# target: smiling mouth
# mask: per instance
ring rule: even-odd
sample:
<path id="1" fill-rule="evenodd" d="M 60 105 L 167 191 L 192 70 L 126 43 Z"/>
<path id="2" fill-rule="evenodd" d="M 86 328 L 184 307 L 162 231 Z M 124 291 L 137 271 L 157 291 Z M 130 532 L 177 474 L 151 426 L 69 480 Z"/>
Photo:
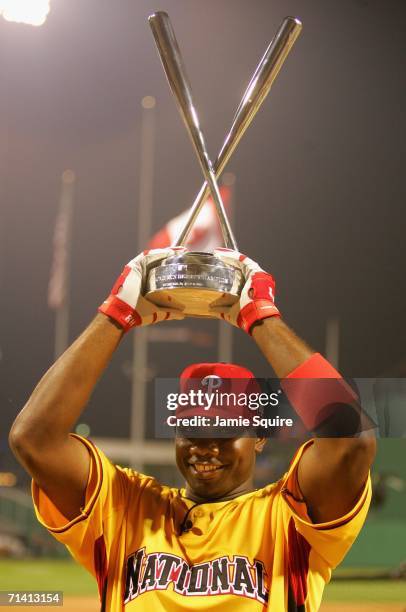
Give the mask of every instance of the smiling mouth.
<path id="1" fill-rule="evenodd" d="M 194 463 L 189 465 L 193 473 L 193 474 L 205 477 L 212 475 L 222 470 L 224 466 L 222 465 L 218 465 L 199 463 Z"/>

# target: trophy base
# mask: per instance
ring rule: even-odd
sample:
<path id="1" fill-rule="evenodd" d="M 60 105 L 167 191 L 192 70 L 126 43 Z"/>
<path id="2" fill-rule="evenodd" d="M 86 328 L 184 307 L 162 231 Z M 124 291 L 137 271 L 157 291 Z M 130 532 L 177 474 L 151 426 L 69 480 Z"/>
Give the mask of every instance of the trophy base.
<path id="1" fill-rule="evenodd" d="M 164 308 L 168 307 L 180 310 L 189 316 L 213 318 L 213 313 L 209 311 L 211 307 L 231 306 L 238 300 L 243 283 L 243 277 L 240 269 L 226 264 L 209 253 L 186 252 L 169 258 L 150 270 L 145 295 L 146 299 Z"/>
<path id="2" fill-rule="evenodd" d="M 220 306 L 232 306 L 240 297 L 229 293 L 220 293 L 213 289 L 189 287 L 176 288 L 148 292 L 145 296 L 148 300 L 162 307 L 167 307 L 181 310 L 186 315 L 197 317 L 213 318 L 213 314 L 210 313 L 210 308 Z"/>

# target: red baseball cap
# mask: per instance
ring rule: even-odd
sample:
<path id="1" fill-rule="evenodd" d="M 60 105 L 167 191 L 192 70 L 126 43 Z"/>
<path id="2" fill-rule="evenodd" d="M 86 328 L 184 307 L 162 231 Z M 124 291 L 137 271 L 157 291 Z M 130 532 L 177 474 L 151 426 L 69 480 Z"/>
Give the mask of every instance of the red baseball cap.
<path id="1" fill-rule="evenodd" d="M 218 362 L 214 363 L 198 363 L 187 366 L 180 375 L 180 393 L 190 394 L 192 392 L 201 392 L 208 395 L 215 394 L 219 398 L 221 393 L 231 396 L 228 402 L 214 403 L 209 408 L 199 405 L 192 405 L 188 404 L 184 406 L 178 405 L 176 415 L 180 417 L 189 417 L 197 415 L 209 417 L 244 417 L 253 416 L 245 401 L 239 403 L 231 399 L 254 393 L 261 393 L 261 388 L 253 373 L 245 367 L 234 364 Z"/>

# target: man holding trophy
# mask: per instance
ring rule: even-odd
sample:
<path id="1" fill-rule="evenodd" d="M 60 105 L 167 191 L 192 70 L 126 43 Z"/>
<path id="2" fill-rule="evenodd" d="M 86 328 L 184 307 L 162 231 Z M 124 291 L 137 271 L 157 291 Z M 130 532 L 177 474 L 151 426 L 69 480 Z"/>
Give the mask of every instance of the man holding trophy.
<path id="1" fill-rule="evenodd" d="M 248 106 L 243 102 L 235 119 L 237 132 L 212 167 L 202 137 L 174 35 L 166 15 L 158 12 L 149 19 L 165 69 L 195 146 L 206 179 L 188 223 L 174 247 L 143 252 L 127 264 L 92 322 L 43 377 L 12 427 L 9 441 L 14 453 L 33 478 L 33 497 L 39 521 L 97 578 L 102 610 L 230 610 L 318 611 L 324 587 L 358 535 L 367 514 L 371 496 L 369 469 L 375 453 L 375 438 L 370 436 L 313 438 L 301 446 L 283 478 L 256 491 L 253 481 L 256 454 L 262 451 L 266 439 L 259 437 L 189 437 L 178 431 L 175 440 L 177 466 L 185 480 L 185 488 L 175 490 L 133 470 L 113 465 L 90 441 L 70 433 L 82 413 L 99 378 L 124 336 L 134 328 L 196 315 L 220 319 L 250 335 L 269 362 L 277 377 L 287 381 L 330 380 L 322 398 L 299 390 L 291 394 L 292 405 L 309 430 L 318 430 L 324 406 L 354 404 L 354 395 L 338 373 L 320 354 L 314 352 L 285 324 L 275 303 L 275 283 L 272 275 L 238 251 L 223 208 L 216 180 L 241 134 Z M 182 244 L 209 189 L 217 206 L 226 246 L 211 253 L 188 253 Z M 186 369 L 181 380 L 230 379 L 253 378 L 252 372 L 236 364 L 193 364 Z M 285 33 L 291 46 L 298 21 L 290 19 Z M 286 42 L 279 36 L 270 52 L 286 50 Z M 253 79 L 245 101 L 252 103 L 258 81 Z"/>
<path id="2" fill-rule="evenodd" d="M 166 310 L 147 301 L 141 294 L 149 264 L 172 254 L 171 250 L 141 254 L 126 267 L 92 323 L 44 376 L 13 426 L 9 440 L 17 457 L 33 478 L 33 495 L 38 518 L 97 579 L 104 610 L 214 610 L 318 610 L 324 585 L 355 539 L 365 519 L 371 496 L 369 468 L 374 456 L 375 438 L 318 438 L 303 445 L 293 459 L 289 472 L 278 482 L 255 491 L 253 484 L 254 457 L 264 448 L 265 438 L 244 437 L 220 438 L 176 438 L 176 462 L 187 483 L 184 489 L 171 489 L 142 474 L 112 465 L 102 452 L 85 439 L 71 433 L 99 377 L 128 329 L 183 317 L 182 312 Z M 238 252 L 221 250 L 215 255 L 225 263 L 237 261 L 245 280 L 241 300 L 217 315 L 250 334 L 280 378 L 339 378 L 339 374 L 291 331 L 281 318 L 273 299 L 275 285 L 272 277 Z M 229 372 L 229 377 L 248 376 L 244 367 L 216 364 L 197 364 L 190 369 L 192 377 Z M 316 412 L 314 406 L 298 406 L 304 420 Z"/>

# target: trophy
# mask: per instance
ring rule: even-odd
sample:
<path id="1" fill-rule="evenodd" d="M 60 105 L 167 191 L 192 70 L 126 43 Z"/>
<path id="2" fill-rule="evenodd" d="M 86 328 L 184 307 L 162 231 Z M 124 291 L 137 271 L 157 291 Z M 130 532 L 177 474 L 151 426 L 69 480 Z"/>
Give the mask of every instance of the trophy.
<path id="1" fill-rule="evenodd" d="M 177 41 L 168 16 L 165 12 L 156 12 L 148 18 L 167 79 L 192 142 L 202 170 L 205 180 L 195 200 L 185 224 L 176 241 L 174 247 L 184 245 L 203 204 L 210 193 L 216 207 L 225 247 L 238 251 L 237 246 L 222 200 L 217 181 L 245 131 L 258 111 L 281 67 L 300 32 L 302 25 L 298 19 L 290 17 L 285 18 L 262 58 L 246 90 L 234 116 L 231 127 L 213 166 L 209 157 Z M 171 256 L 159 262 L 148 271 L 145 297 L 160 306 L 180 309 L 188 316 L 211 317 L 210 308 L 214 306 L 230 306 L 238 300 L 244 281 L 240 268 L 226 264 L 212 253 L 196 252 L 183 252 Z"/>

